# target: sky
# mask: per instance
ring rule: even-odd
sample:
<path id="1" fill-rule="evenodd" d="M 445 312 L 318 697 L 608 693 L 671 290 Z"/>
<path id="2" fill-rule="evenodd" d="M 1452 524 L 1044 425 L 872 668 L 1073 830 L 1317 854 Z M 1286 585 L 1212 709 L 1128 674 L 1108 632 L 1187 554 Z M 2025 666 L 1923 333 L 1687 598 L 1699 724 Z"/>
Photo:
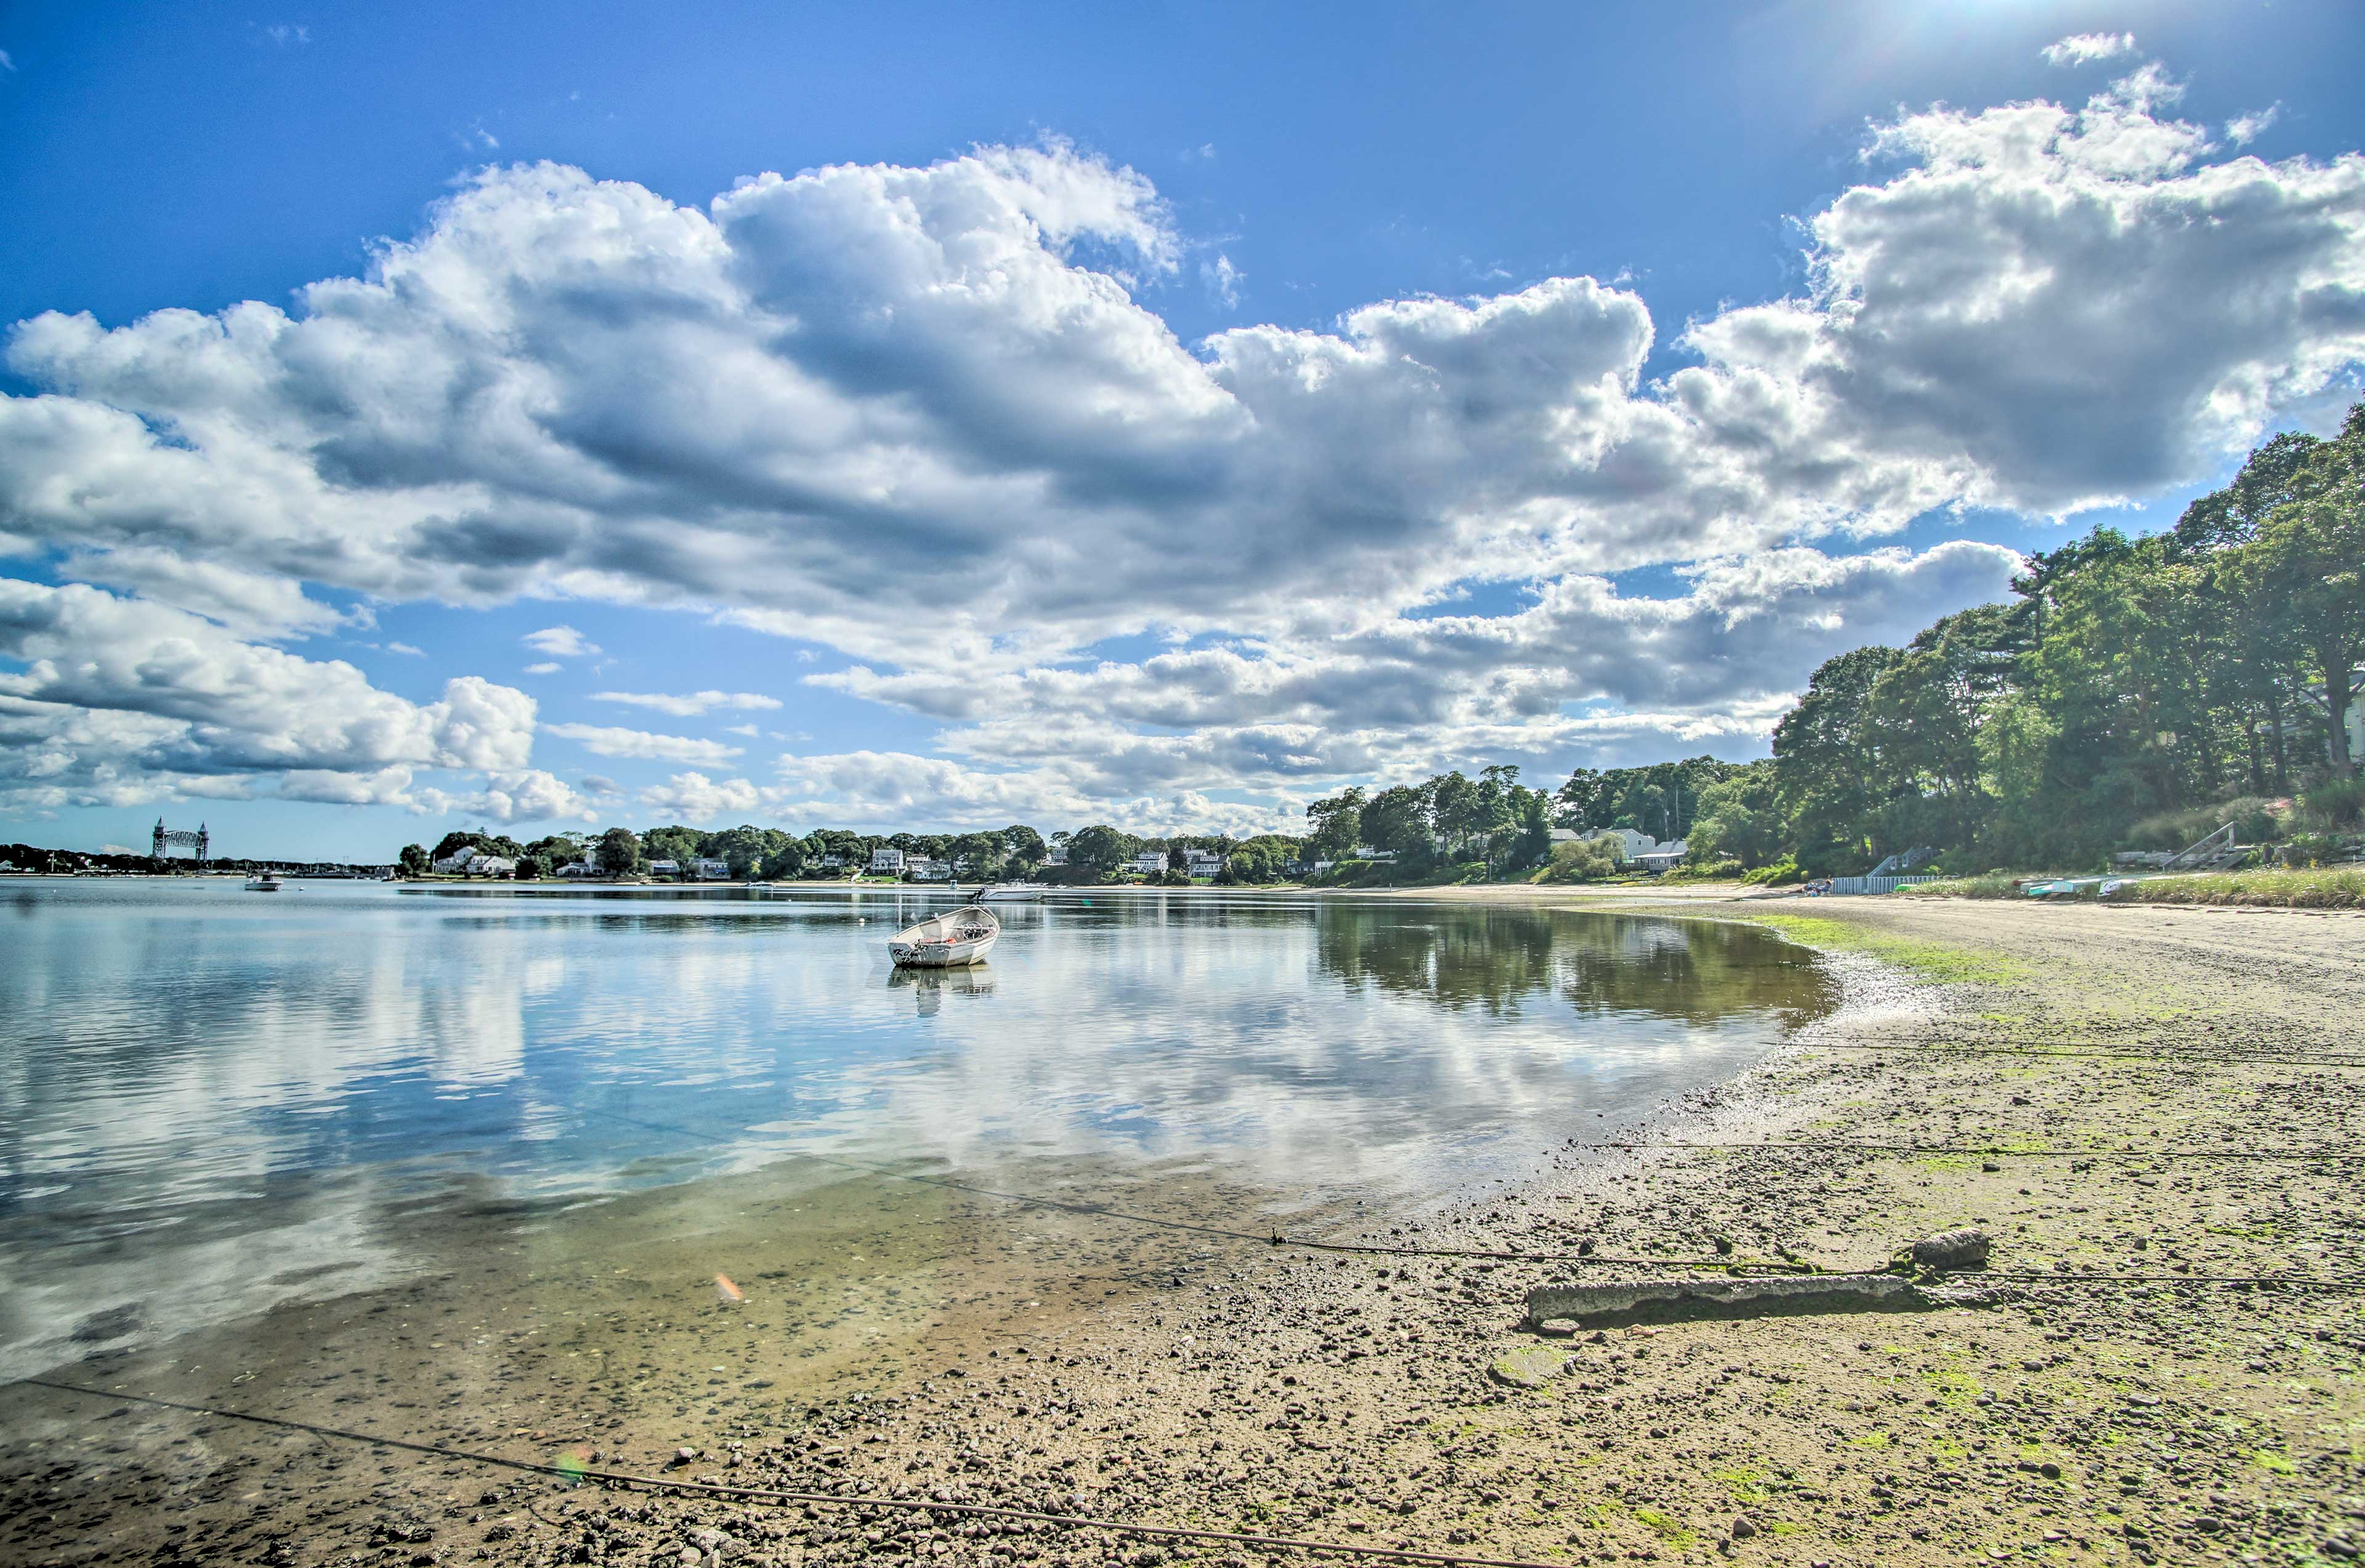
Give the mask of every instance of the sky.
<path id="1" fill-rule="evenodd" d="M 19 4 L 0 22 L 0 839 L 144 851 L 151 824 L 207 825 L 219 854 L 377 860 L 445 833 L 662 824 L 1286 832 L 1324 794 L 1507 761 L 1549 787 L 1574 767 L 1766 755 L 1770 728 L 1823 659 L 2003 595 L 2019 559 L 2096 526 L 2161 529 L 2272 430 L 2336 427 L 2365 363 L 2365 12 L 2348 0 L 1738 0 L 1645 6 L 223 6 Z"/>

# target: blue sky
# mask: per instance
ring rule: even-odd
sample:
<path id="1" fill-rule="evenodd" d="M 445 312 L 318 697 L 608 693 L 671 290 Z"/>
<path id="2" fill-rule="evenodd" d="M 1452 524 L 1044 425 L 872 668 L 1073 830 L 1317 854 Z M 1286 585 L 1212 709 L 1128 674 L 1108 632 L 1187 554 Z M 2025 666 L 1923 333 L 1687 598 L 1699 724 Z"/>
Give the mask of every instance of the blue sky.
<path id="1" fill-rule="evenodd" d="M 2349 4 L 1961 4 L 1420 7 L 691 7 L 569 6 L 13 7 L 0 22 L 0 321 L 14 322 L 0 404 L 0 834 L 90 848 L 202 816 L 232 852 L 375 856 L 454 825 L 708 823 L 1264 827 L 1337 784 L 1510 758 L 1535 774 L 1704 750 L 1748 756 L 1819 658 L 1998 592 L 2009 558 L 2101 519 L 2158 527 L 2269 427 L 2337 420 L 2359 360 L 2362 15 Z"/>

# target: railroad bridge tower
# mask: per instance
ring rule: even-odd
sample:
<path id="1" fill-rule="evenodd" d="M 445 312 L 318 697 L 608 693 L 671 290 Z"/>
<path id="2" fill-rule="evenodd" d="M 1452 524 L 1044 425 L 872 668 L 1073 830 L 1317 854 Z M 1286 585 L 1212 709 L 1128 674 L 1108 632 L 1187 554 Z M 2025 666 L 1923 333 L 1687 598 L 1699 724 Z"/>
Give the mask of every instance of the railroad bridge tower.
<path id="1" fill-rule="evenodd" d="M 160 861 L 166 859 L 171 852 L 176 849 L 188 851 L 199 865 L 208 860 L 209 839 L 206 824 L 192 832 L 184 830 L 169 830 L 161 817 L 156 823 L 151 838 L 151 857 Z"/>

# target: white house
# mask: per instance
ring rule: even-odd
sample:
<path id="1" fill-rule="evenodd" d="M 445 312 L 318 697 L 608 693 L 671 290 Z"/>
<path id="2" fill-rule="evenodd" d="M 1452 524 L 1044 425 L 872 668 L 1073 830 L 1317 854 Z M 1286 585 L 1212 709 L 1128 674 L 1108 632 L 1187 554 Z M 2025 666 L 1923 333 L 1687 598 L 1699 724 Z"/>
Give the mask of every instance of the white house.
<path id="1" fill-rule="evenodd" d="M 507 877 L 515 875 L 516 864 L 514 859 L 492 855 L 473 846 L 464 846 L 449 856 L 433 861 L 432 868 L 440 872 L 467 876 Z"/>
<path id="2" fill-rule="evenodd" d="M 1662 873 L 1673 869 L 1681 863 L 1687 852 L 1687 845 L 1683 839 L 1659 844 L 1639 855 L 1631 857 L 1639 868 L 1646 872 Z"/>
<path id="3" fill-rule="evenodd" d="M 671 858 L 663 858 L 648 861 L 646 868 L 649 874 L 656 876 L 667 876 L 678 875 L 681 868 L 678 861 Z"/>
<path id="4" fill-rule="evenodd" d="M 1585 834 L 1586 841 L 1608 840 L 1614 844 L 1622 860 L 1635 861 L 1659 848 L 1659 844 L 1651 834 L 1631 828 L 1597 828 Z"/>
<path id="5" fill-rule="evenodd" d="M 1045 864 L 1048 866 L 1064 866 L 1068 864 L 1068 845 L 1064 842 L 1052 843 L 1048 847 Z"/>
<path id="6" fill-rule="evenodd" d="M 843 868 L 846 860 L 843 854 L 835 852 L 824 853 L 818 863 L 822 868 L 828 869 Z"/>
<path id="7" fill-rule="evenodd" d="M 596 866 L 588 860 L 568 863 L 557 868 L 555 875 L 561 878 L 582 879 L 598 875 Z"/>
<path id="8" fill-rule="evenodd" d="M 1211 851 L 1191 847 L 1185 851 L 1189 875 L 1195 877 L 1213 877 L 1220 871 L 1223 865 L 1223 857 Z"/>
<path id="9" fill-rule="evenodd" d="M 1143 875 L 1154 876 L 1162 874 L 1168 868 L 1168 857 L 1163 851 L 1144 851 L 1126 862 L 1126 868 Z"/>
<path id="10" fill-rule="evenodd" d="M 874 872 L 902 873 L 905 865 L 905 851 L 882 845 L 872 851 L 869 868 Z"/>
<path id="11" fill-rule="evenodd" d="M 699 879 L 707 880 L 727 879 L 730 874 L 728 861 L 706 857 L 700 857 L 692 862 L 694 873 Z"/>
<path id="12" fill-rule="evenodd" d="M 953 870 L 947 861 L 921 857 L 912 857 L 907 861 L 907 870 L 914 881 L 948 881 Z"/>

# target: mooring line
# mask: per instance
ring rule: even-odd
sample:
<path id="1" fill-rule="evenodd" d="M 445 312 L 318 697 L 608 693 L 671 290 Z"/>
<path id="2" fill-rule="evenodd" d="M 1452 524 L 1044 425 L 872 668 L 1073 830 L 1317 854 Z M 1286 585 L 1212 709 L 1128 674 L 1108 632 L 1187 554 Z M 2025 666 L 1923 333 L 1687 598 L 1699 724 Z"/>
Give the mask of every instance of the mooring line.
<path id="1" fill-rule="evenodd" d="M 1796 1139 L 1775 1141 L 1593 1141 L 1571 1145 L 1578 1148 L 1633 1150 L 1676 1149 L 1733 1151 L 1790 1150 L 1814 1152 L 1851 1151 L 1958 1154 L 2002 1158 L 2050 1158 L 2172 1160 L 2186 1159 L 2306 1162 L 2365 1160 L 2365 1152 L 2305 1152 L 2214 1149 L 2157 1150 L 2124 1148 L 2022 1148 L 1961 1144 L 1870 1142 L 1841 1139 L 1813 1140 Z"/>
<path id="2" fill-rule="evenodd" d="M 2365 1278 L 2325 1279 L 2298 1276 L 2253 1276 L 2180 1274 L 2175 1273 L 2086 1275 L 2036 1271 L 2001 1272 L 1983 1270 L 1933 1271 L 1946 1283 L 1969 1283 L 1982 1281 L 2069 1285 L 2109 1286 L 2156 1284 L 2184 1286 L 2218 1285 L 2336 1294 L 2365 1292 Z"/>
<path id="3" fill-rule="evenodd" d="M 1801 1040 L 1792 1042 L 1799 1049 L 1849 1050 L 1969 1057 L 2006 1056 L 2142 1061 L 2173 1065 L 2189 1062 L 2276 1066 L 2365 1068 L 2365 1057 L 2283 1055 L 2224 1052 L 2120 1051 L 2100 1048 L 2080 1048 L 1956 1046 L 1914 1046 L 1870 1042 Z"/>
<path id="4" fill-rule="evenodd" d="M 1198 1540 L 1373 1559 L 1445 1565 L 1449 1568 L 1563 1568 L 1566 1565 L 1516 1559 L 1499 1559 L 1171 1526 L 1148 1525 L 1087 1516 L 929 1499 L 857 1496 L 788 1489 L 737 1486 L 518 1459 L 441 1444 L 390 1438 L 300 1420 L 81 1385 L 29 1376 L 16 1383 L 307 1433 L 310 1435 L 582 1483 L 698 1495 L 819 1506 L 947 1513 L 1163 1539 Z"/>

